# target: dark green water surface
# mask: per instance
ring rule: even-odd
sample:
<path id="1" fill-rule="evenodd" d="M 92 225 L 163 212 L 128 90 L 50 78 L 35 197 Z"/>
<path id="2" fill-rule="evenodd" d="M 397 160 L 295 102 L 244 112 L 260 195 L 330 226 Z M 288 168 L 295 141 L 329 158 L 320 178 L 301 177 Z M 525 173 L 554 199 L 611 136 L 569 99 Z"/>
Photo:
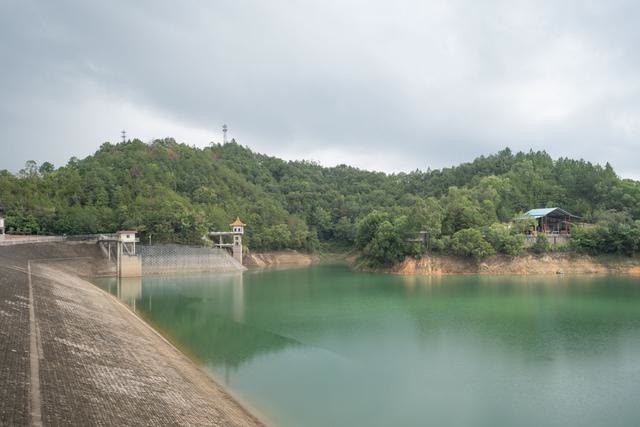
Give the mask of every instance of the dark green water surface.
<path id="1" fill-rule="evenodd" d="M 473 276 L 430 278 L 354 272 L 343 266 L 322 265 L 300 269 L 223 274 L 156 277 L 121 282 L 101 280 L 100 285 L 119 295 L 159 331 L 191 355 L 205 370 L 275 425 L 304 426 L 640 426 L 640 281 L 635 277 L 612 276 L 495 277 Z"/>

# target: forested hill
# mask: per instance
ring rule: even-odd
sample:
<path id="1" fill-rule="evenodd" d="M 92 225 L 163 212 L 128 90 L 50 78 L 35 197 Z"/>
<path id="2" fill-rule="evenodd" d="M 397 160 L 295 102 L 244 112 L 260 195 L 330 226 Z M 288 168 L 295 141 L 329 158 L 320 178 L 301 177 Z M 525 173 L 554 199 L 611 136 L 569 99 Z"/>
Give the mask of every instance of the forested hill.
<path id="1" fill-rule="evenodd" d="M 283 248 L 312 249 L 322 244 L 358 247 L 363 251 L 388 250 L 371 246 L 397 244 L 414 231 L 427 230 L 445 251 L 450 237 L 462 230 L 480 230 L 487 240 L 487 226 L 510 220 L 519 213 L 534 207 L 560 206 L 576 214 L 595 221 L 606 211 L 616 210 L 622 221 L 631 224 L 640 218 L 640 182 L 620 179 L 609 165 L 595 165 L 581 160 L 553 159 L 545 152 L 512 153 L 509 149 L 452 168 L 393 174 L 366 171 L 343 165 L 329 168 L 305 161 L 286 161 L 256 153 L 234 142 L 200 149 L 166 139 L 147 144 L 137 140 L 116 144 L 104 143 L 94 155 L 81 160 L 72 158 L 66 166 L 55 169 L 49 162 L 41 165 L 30 162 L 17 174 L 0 171 L 0 204 L 4 205 L 8 232 L 86 234 L 129 228 L 140 230 L 144 242 L 150 235 L 153 241 L 198 242 L 208 229 L 227 229 L 230 221 L 239 215 L 247 225 L 247 245 L 254 249 L 274 249 Z M 376 233 L 388 236 L 377 243 L 373 242 Z"/>

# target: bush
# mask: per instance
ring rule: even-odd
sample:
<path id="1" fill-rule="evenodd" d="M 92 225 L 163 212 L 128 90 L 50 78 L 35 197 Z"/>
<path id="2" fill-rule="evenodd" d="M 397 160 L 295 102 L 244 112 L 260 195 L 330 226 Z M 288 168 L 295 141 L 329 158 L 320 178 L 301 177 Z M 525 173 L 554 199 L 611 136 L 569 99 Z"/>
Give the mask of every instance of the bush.
<path id="1" fill-rule="evenodd" d="M 447 235 L 445 235 L 438 238 L 433 239 L 430 241 L 431 249 L 432 251 L 441 253 L 444 252 L 451 247 L 451 237 Z"/>
<path id="2" fill-rule="evenodd" d="M 263 234 L 263 244 L 265 248 L 277 250 L 287 248 L 291 241 L 292 236 L 290 231 L 288 227 L 284 224 L 278 224 L 273 226 L 265 228 Z"/>
<path id="3" fill-rule="evenodd" d="M 456 254 L 462 256 L 472 257 L 477 260 L 479 260 L 495 253 L 495 251 L 491 245 L 484 238 L 481 232 L 476 229 L 463 229 L 453 234 L 451 241 L 451 250 Z"/>
<path id="4" fill-rule="evenodd" d="M 360 220 L 357 225 L 357 230 L 355 240 L 356 247 L 362 250 L 373 240 L 380 225 L 384 222 L 390 220 L 389 214 L 378 211 L 373 211 Z"/>
<path id="5" fill-rule="evenodd" d="M 532 251 L 537 254 L 542 254 L 550 251 L 551 249 L 551 245 L 547 237 L 543 234 L 539 234 L 536 238 L 536 240 L 534 244 L 531 248 Z"/>
<path id="6" fill-rule="evenodd" d="M 577 251 L 592 254 L 598 254 L 602 245 L 600 233 L 600 230 L 595 227 L 586 227 L 582 226 L 573 228 L 571 238 L 569 244 L 571 248 Z"/>
<path id="7" fill-rule="evenodd" d="M 33 215 L 29 214 L 25 214 L 21 212 L 16 212 L 12 215 L 7 216 L 5 225 L 8 231 L 17 233 L 22 234 L 37 234 L 40 230 L 40 225 L 37 220 Z"/>
<path id="8" fill-rule="evenodd" d="M 632 256 L 640 250 L 640 221 L 634 221 L 628 214 L 610 211 L 605 213 L 595 226 L 587 227 L 575 227 L 572 236 L 571 247 L 576 250 L 593 254 L 605 253 L 627 255 Z"/>
<path id="9" fill-rule="evenodd" d="M 382 266 L 389 266 L 400 261 L 407 255 L 416 255 L 421 252 L 419 245 L 409 244 L 406 239 L 408 224 L 407 217 L 403 215 L 396 217 L 392 222 L 388 213 L 383 213 L 375 211 L 369 214 L 359 222 L 356 238 L 356 246 L 362 249 L 362 253 L 371 266 L 377 267 Z"/>
<path id="10" fill-rule="evenodd" d="M 512 229 L 503 224 L 496 223 L 487 229 L 486 236 L 486 240 L 491 244 L 495 251 L 509 255 L 514 256 L 520 255 L 522 251 L 524 242 L 524 235 L 516 229 Z"/>

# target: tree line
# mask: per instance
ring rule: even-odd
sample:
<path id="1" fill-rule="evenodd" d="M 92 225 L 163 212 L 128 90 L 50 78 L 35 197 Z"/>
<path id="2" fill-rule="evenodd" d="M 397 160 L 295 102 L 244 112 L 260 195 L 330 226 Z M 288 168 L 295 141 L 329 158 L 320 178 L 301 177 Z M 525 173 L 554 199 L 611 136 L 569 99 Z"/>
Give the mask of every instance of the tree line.
<path id="1" fill-rule="evenodd" d="M 310 161 L 286 161 L 250 150 L 234 141 L 198 149 L 169 138 L 146 143 L 136 139 L 118 144 L 104 143 L 94 154 L 83 159 L 71 158 L 65 166 L 56 168 L 48 161 L 39 166 L 31 160 L 16 174 L 0 170 L 0 204 L 4 204 L 7 232 L 33 234 L 87 234 L 109 232 L 124 228 L 139 230 L 143 241 L 201 244 L 207 230 L 226 230 L 230 221 L 239 215 L 248 226 L 245 240 L 251 249 L 357 249 L 371 265 L 384 266 L 427 250 L 480 258 L 496 253 L 518 255 L 522 250 L 522 224 L 511 222 L 517 215 L 532 208 L 558 206 L 584 218 L 591 226 L 575 227 L 572 249 L 592 253 L 616 253 L 634 255 L 640 243 L 640 182 L 618 177 L 609 163 L 603 166 L 580 160 L 562 158 L 553 160 L 545 151 L 513 152 L 508 149 L 449 168 L 390 174 L 363 170 L 345 165 L 327 168 Z M 543 241 L 536 243 L 535 251 L 549 250 Z M 421 231 L 426 243 L 414 241 Z"/>

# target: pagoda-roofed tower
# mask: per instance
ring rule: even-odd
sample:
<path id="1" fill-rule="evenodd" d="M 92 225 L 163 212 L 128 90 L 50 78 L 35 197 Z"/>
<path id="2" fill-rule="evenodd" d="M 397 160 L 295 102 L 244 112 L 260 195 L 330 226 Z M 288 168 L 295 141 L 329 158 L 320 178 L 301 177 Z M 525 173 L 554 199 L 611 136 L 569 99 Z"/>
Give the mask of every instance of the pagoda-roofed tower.
<path id="1" fill-rule="evenodd" d="M 244 228 L 246 224 L 242 223 L 242 222 L 238 216 L 235 221 L 229 225 L 232 227 L 233 239 L 233 245 L 232 249 L 233 257 L 237 260 L 242 264 L 243 257 L 242 240 L 242 236 L 244 232 Z"/>
<path id="2" fill-rule="evenodd" d="M 246 225 L 241 221 L 239 217 L 236 217 L 235 221 L 229 224 L 231 231 L 215 231 L 209 232 L 209 236 L 213 237 L 218 239 L 218 243 L 214 242 L 214 247 L 230 249 L 235 259 L 242 264 L 243 257 L 242 242 L 242 236 L 244 233 L 244 228 Z M 228 236 L 232 236 L 233 242 L 231 243 L 225 243 L 223 239 Z"/>
<path id="3" fill-rule="evenodd" d="M 244 227 L 247 225 L 243 223 L 242 222 L 238 216 L 234 222 L 230 224 L 230 227 L 232 227 L 232 232 L 235 233 L 244 234 Z"/>

